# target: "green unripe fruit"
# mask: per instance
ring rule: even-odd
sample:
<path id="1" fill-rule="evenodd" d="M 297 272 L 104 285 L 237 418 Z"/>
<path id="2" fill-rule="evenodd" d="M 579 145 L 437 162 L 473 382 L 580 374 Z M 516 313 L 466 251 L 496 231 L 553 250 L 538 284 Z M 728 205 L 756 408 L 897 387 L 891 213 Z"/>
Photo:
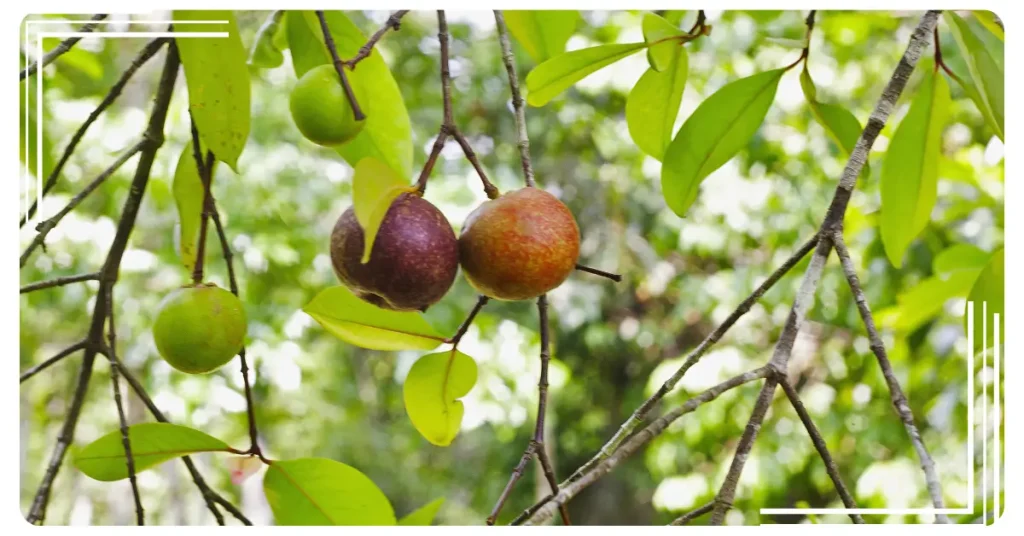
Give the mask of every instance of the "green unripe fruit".
<path id="1" fill-rule="evenodd" d="M 364 127 L 365 119 L 357 121 L 354 116 L 353 109 L 345 93 L 333 64 L 326 64 L 312 69 L 300 78 L 290 95 L 289 104 L 292 117 L 297 127 L 304 136 L 311 141 L 322 146 L 332 147 L 351 141 Z M 351 83 L 353 74 L 349 71 L 347 77 Z"/>
<path id="2" fill-rule="evenodd" d="M 247 329 L 246 315 L 242 303 L 234 294 L 213 284 L 204 284 L 179 288 L 167 296 L 161 304 L 153 328 L 154 341 L 161 356 L 174 368 L 183 372 L 196 374 L 212 372 L 230 361 L 241 349 Z"/>

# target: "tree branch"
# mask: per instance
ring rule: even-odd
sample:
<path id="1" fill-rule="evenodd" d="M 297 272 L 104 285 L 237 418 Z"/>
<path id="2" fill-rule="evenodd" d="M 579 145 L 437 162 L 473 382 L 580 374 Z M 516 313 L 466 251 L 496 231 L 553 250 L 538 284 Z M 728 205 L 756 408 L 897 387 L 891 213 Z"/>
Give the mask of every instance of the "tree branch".
<path id="1" fill-rule="evenodd" d="M 377 43 L 389 29 L 396 31 L 400 30 L 400 21 L 410 10 L 397 10 L 391 14 L 382 27 L 376 31 L 360 49 L 354 57 L 344 62 L 349 68 L 354 69 L 358 63 L 367 57 L 369 57 Z"/>
<path id="2" fill-rule="evenodd" d="M 117 367 L 111 364 L 110 371 L 114 401 L 117 410 L 122 438 L 122 444 L 126 458 L 126 463 L 136 509 L 136 515 L 137 525 L 141 526 L 145 524 L 144 519 L 144 512 L 138 487 L 136 475 L 135 462 L 131 448 L 128 425 L 122 403 Z M 116 326 L 113 302 L 112 288 L 107 286 L 108 320 L 108 347 L 111 355 L 116 355 Z"/>
<path id="3" fill-rule="evenodd" d="M 622 278 L 621 275 L 608 272 L 587 266 L 578 263 L 575 265 L 575 269 L 581 271 L 589 273 L 610 279 L 616 282 L 621 282 Z"/>
<path id="4" fill-rule="evenodd" d="M 324 39 L 324 43 L 330 54 L 337 74 L 338 74 L 344 92 L 353 110 L 353 116 L 356 121 L 363 121 L 366 117 L 359 105 L 353 90 L 344 71 L 345 62 L 340 58 L 335 45 L 334 40 L 322 9 L 315 12 L 319 20 Z"/>
<path id="5" fill-rule="evenodd" d="M 461 340 L 468 331 L 470 326 L 477 315 L 490 300 L 490 298 L 484 295 L 479 295 L 477 302 L 467 317 L 460 326 L 452 337 L 444 341 L 453 345 L 453 349 L 456 348 Z"/>
<path id="6" fill-rule="evenodd" d="M 512 99 L 518 143 L 525 182 L 527 186 L 535 186 L 535 181 L 531 161 L 529 142 L 526 125 L 524 100 L 521 95 L 518 77 L 516 71 L 514 54 L 511 47 L 507 27 L 501 10 L 494 10 L 497 31 L 502 52 L 502 59 L 507 72 Z"/>
<path id="7" fill-rule="evenodd" d="M 203 161 L 200 136 L 194 119 L 190 113 L 190 125 L 193 156 L 203 190 L 202 205 L 200 216 L 200 224 L 195 263 L 193 267 L 192 279 L 193 285 L 199 285 L 203 281 L 208 224 L 212 211 L 212 195 L 211 191 L 212 171 L 215 161 L 212 151 L 207 150 L 205 162 Z"/>
<path id="8" fill-rule="evenodd" d="M 28 67 L 20 72 L 19 80 L 23 80 L 29 76 L 31 76 L 54 61 L 60 56 L 67 52 L 83 38 L 77 36 L 68 38 L 59 43 L 55 48 L 45 54 L 41 60 L 28 65 Z M 108 14 L 95 14 L 91 19 L 92 22 L 85 24 L 77 30 L 81 33 L 89 33 L 94 31 L 99 25 L 96 21 L 100 21 L 106 18 Z"/>
<path id="9" fill-rule="evenodd" d="M 691 521 L 711 511 L 715 505 L 713 501 L 705 504 L 693 510 L 678 517 L 669 524 L 672 526 L 679 526 L 686 525 Z"/>
<path id="10" fill-rule="evenodd" d="M 44 183 L 41 196 L 45 196 L 55 185 L 64 167 L 88 129 L 99 117 L 117 98 L 138 69 L 159 52 L 160 48 L 171 40 L 168 38 L 157 38 L 147 44 L 133 60 L 95 109 L 90 114 L 86 120 L 73 135 L 63 153 Z M 34 215 L 38 208 L 34 200 L 26 215 L 21 218 L 20 226 L 24 226 Z"/>
<path id="11" fill-rule="evenodd" d="M 25 381 L 43 370 L 86 347 L 88 344 L 88 339 L 84 339 L 66 348 L 50 358 L 24 372 L 20 376 L 20 383 Z"/>
<path id="12" fill-rule="evenodd" d="M 20 287 L 20 294 L 23 294 L 38 290 L 62 286 L 79 282 L 94 280 L 99 279 L 99 272 L 93 272 L 95 273 L 80 274 L 68 276 L 64 276 L 51 279 L 30 284 Z"/>

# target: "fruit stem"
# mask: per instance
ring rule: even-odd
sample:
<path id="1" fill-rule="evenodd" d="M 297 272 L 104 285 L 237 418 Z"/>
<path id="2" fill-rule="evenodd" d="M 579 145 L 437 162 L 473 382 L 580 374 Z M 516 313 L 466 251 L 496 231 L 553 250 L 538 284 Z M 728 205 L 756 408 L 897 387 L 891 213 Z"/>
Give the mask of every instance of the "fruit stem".
<path id="1" fill-rule="evenodd" d="M 575 266 L 575 269 L 581 271 L 589 273 L 610 279 L 616 282 L 621 282 L 622 278 L 621 275 L 608 272 L 577 263 Z"/>
<path id="2" fill-rule="evenodd" d="M 345 62 L 340 58 L 335 45 L 334 40 L 322 9 L 315 12 L 319 20 L 324 39 L 324 43 L 330 54 L 336 71 L 340 79 L 343 90 L 352 108 L 355 121 L 363 121 L 366 117 L 358 103 L 352 88 L 344 71 Z"/>
<path id="3" fill-rule="evenodd" d="M 194 119 L 190 115 L 193 155 L 204 191 L 200 219 L 200 228 L 195 261 L 192 276 L 193 283 L 197 285 L 201 283 L 203 279 L 204 270 L 205 246 L 212 204 L 211 184 L 212 180 L 212 170 L 214 163 L 214 154 L 208 149 L 205 164 L 202 157 L 199 134 Z"/>
<path id="4" fill-rule="evenodd" d="M 452 351 L 456 349 L 459 343 L 468 330 L 473 321 L 482 308 L 489 302 L 490 298 L 480 294 L 476 304 L 468 316 L 460 326 L 453 337 L 445 340 L 444 342 L 453 345 Z"/>

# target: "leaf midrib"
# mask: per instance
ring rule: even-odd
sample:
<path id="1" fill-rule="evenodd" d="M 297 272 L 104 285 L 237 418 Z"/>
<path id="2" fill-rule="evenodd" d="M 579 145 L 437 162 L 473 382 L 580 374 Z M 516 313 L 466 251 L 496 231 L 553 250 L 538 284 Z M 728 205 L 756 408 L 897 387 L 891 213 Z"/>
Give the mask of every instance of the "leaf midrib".
<path id="1" fill-rule="evenodd" d="M 281 468 L 277 464 L 271 465 L 270 470 L 277 469 L 286 480 L 294 487 L 333 525 L 339 525 L 307 492 L 305 489 L 300 486 L 287 472 L 286 470 Z"/>

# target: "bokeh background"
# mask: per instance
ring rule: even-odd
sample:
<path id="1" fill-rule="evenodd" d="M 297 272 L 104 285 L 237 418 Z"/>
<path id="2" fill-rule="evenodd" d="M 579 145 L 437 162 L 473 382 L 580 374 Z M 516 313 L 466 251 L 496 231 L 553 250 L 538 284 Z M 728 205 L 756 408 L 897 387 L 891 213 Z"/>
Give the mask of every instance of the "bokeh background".
<path id="1" fill-rule="evenodd" d="M 560 479 L 584 462 L 743 298 L 816 230 L 845 163 L 803 101 L 796 68 L 785 75 L 764 125 L 747 148 L 707 180 L 696 203 L 682 220 L 665 207 L 659 185 L 660 165 L 632 144 L 623 115 L 626 94 L 648 65 L 641 52 L 589 77 L 545 107 L 526 109 L 538 184 L 566 201 L 582 227 L 582 263 L 624 275 L 621 284 L 579 272 L 550 294 L 554 351 L 547 433 Z M 325 456 L 357 467 L 381 486 L 400 516 L 437 497 L 446 498 L 438 522 L 481 525 L 532 434 L 539 363 L 538 318 L 533 303 L 491 303 L 478 318 L 460 348 L 479 363 L 479 381 L 467 397 L 462 432 L 449 448 L 433 447 L 414 430 L 403 409 L 402 380 L 419 353 L 366 351 L 336 340 L 299 309 L 318 292 L 336 283 L 327 252 L 330 229 L 351 200 L 351 167 L 335 154 L 303 139 L 288 116 L 288 94 L 296 79 L 287 57 L 283 67 L 253 72 L 252 130 L 237 175 L 219 165 L 213 189 L 237 259 L 242 297 L 250 317 L 248 354 L 256 371 L 255 397 L 264 450 L 271 458 Z M 846 218 L 846 235 L 871 305 L 888 323 L 883 338 L 935 461 L 948 506 L 964 506 L 973 490 L 967 488 L 968 404 L 981 408 L 980 390 L 993 376 L 979 363 L 967 372 L 963 309 L 968 289 L 945 287 L 932 268 L 933 257 L 954 243 L 969 242 L 991 252 L 1003 242 L 1003 148 L 961 88 L 952 83 L 953 111 L 944 135 L 938 202 L 930 226 L 912 246 L 903 268 L 886 261 L 877 230 L 878 176 L 887 143 L 918 83 L 915 76 L 871 155 L 871 176 L 860 181 Z M 861 507 L 928 507 L 923 477 L 905 431 L 895 412 L 834 255 L 791 361 L 799 389 Z M 199 428 L 240 448 L 247 445 L 245 406 L 237 360 L 208 377 L 174 372 L 157 354 L 149 331 L 160 299 L 189 278 L 175 251 L 177 215 L 170 188 L 175 162 L 189 135 L 185 81 L 179 77 L 166 132 L 115 291 L 119 352 L 172 422 Z M 759 387 L 750 383 L 682 418 L 641 452 L 571 501 L 569 510 L 578 524 L 661 524 L 711 499 L 726 471 Z M 455 117 L 494 182 L 505 192 L 522 185 L 507 83 L 490 11 L 449 12 Z M 821 100 L 846 106 L 864 123 L 903 51 L 920 12 L 822 12 L 811 40 L 810 68 Z M 727 523 L 850 522 L 846 517 L 759 516 L 761 507 L 842 506 L 793 408 L 778 395 L 751 455 Z M 678 122 L 727 81 L 791 63 L 799 53 L 769 38 L 803 38 L 805 12 L 707 11 L 713 34 L 689 44 L 691 70 Z M 44 148 L 47 169 L 145 40 L 87 38 L 44 72 Z M 21 283 L 96 270 L 107 254 L 136 157 L 59 224 L 21 273 Z M 377 46 L 398 81 L 411 118 L 418 170 L 436 134 L 442 112 L 435 14 L 413 12 Z M 807 261 L 770 291 L 687 376 L 659 408 L 671 406 L 723 379 L 768 361 Z M 92 127 L 41 211 L 52 215 L 143 131 L 163 52 L 133 79 L 118 102 Z M 27 511 L 67 409 L 80 354 L 21 384 L 21 511 Z M 84 336 L 97 286 L 90 282 L 20 296 L 20 370 L 24 370 Z M 102 483 L 83 477 L 67 461 L 56 481 L 47 521 L 59 524 L 132 524 L 134 515 L 128 482 Z M 138 475 L 149 524 L 213 524 L 182 463 L 172 462 Z M 477 178 L 455 143 L 447 144 L 426 193 L 457 228 L 484 196 Z M 585 12 L 567 48 L 641 40 L 640 12 Z M 224 456 L 195 456 L 212 485 L 234 499 L 256 523 L 272 523 L 258 474 L 235 487 Z M 118 426 L 105 363 L 99 360 L 74 444 L 84 445 Z M 426 315 L 443 334 L 453 332 L 475 302 L 474 292 L 460 275 L 450 293 Z M 533 463 L 500 518 L 506 522 L 548 491 Z M 944 56 L 955 72 L 967 74 L 945 22 L 939 22 Z M 224 266 L 214 236 L 208 248 L 208 280 L 227 286 Z M 236 13 L 246 47 L 268 13 L 243 11 Z M 348 12 L 367 35 L 380 26 L 388 12 Z M 126 392 L 130 421 L 151 420 L 138 398 Z M 868 516 L 869 522 L 931 522 L 927 516 Z M 669 12 L 666 16 L 689 29 L 696 12 Z M 519 72 L 524 77 L 534 64 L 516 43 Z M 979 393 L 967 393 L 966 374 L 975 374 Z M 148 13 L 134 18 L 168 20 L 170 13 Z M 34 233 L 27 225 L 20 234 L 23 247 Z M 918 287 L 917 300 L 898 301 Z"/>

